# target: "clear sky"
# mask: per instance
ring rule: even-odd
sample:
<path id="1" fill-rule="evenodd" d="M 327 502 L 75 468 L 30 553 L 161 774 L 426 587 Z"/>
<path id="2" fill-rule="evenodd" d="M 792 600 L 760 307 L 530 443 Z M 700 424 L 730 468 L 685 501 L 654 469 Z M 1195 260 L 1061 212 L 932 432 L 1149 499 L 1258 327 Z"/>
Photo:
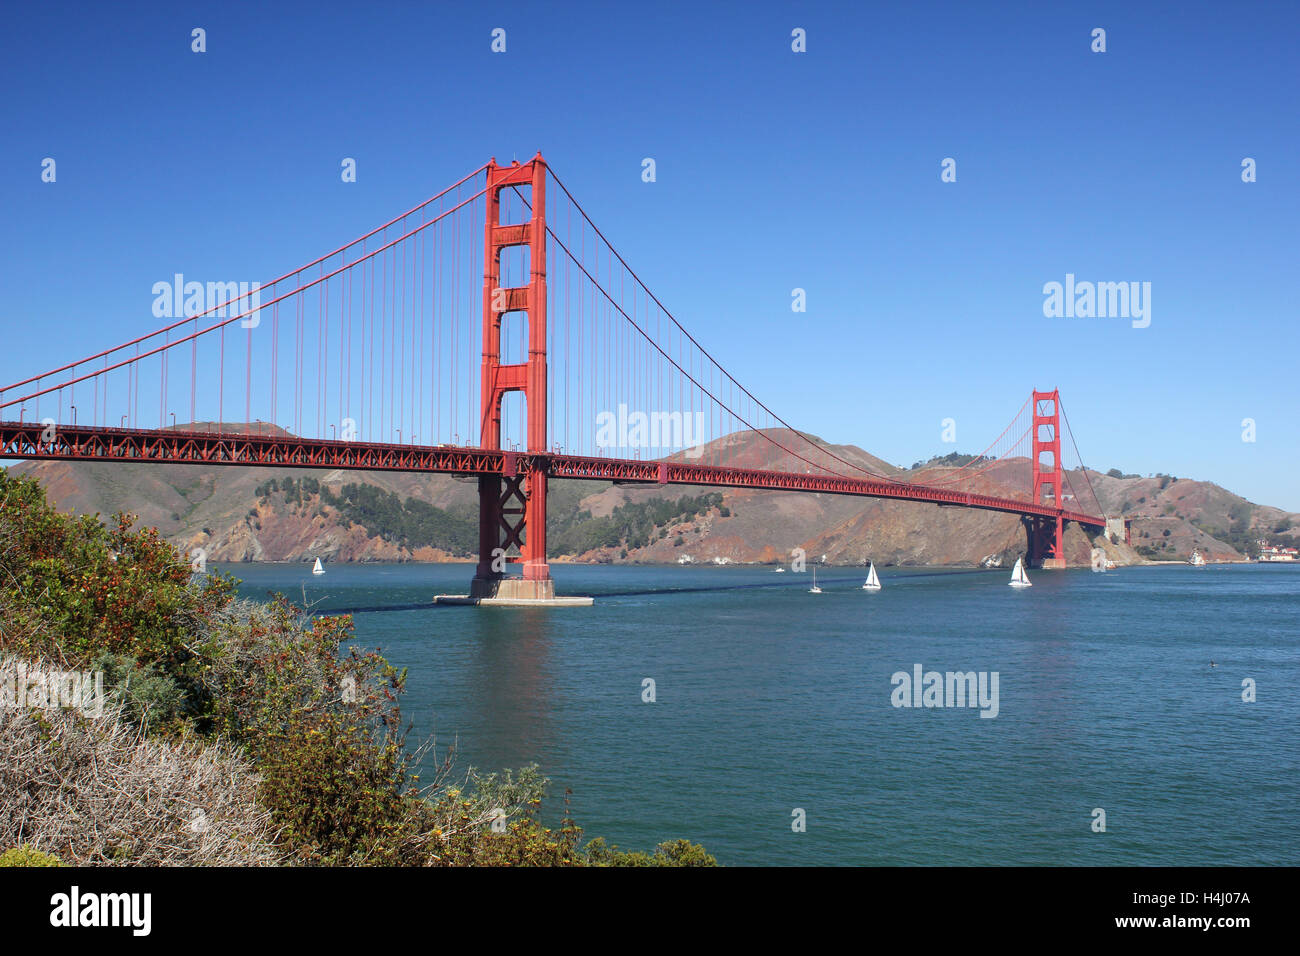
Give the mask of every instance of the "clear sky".
<path id="1" fill-rule="evenodd" d="M 686 3 L 552 3 L 24 4 L 8 8 L 0 44 L 0 324 L 0 378 L 5 384 L 154 328 L 151 286 L 185 261 L 209 276 L 271 278 L 403 211 L 487 160 L 527 159 L 539 149 L 668 308 L 759 397 L 794 425 L 902 464 L 953 450 L 978 451 L 999 433 L 1034 388 L 1059 388 L 1087 464 L 1213 480 L 1258 502 L 1300 511 L 1300 426 L 1296 413 L 1300 65 L 1294 52 L 1300 9 L 1295 3 Z M 1150 325 L 1135 329 L 1129 319 L 1045 317 L 1043 285 L 1070 274 L 1082 281 L 1151 283 Z M 357 158 L 357 183 L 340 183 L 341 158 Z M 941 442 L 941 419 L 957 420 L 957 445 Z M 41 182 L 42 158 L 57 159 L 57 182 Z M 791 312 L 791 289 L 806 289 L 807 312 Z M 206 53 L 191 52 L 192 28 L 206 30 Z M 956 160 L 956 182 L 941 182 L 941 160 Z M 506 29 L 506 53 L 489 49 L 496 27 Z M 793 29 L 806 30 L 806 53 L 791 50 Z M 641 181 L 645 157 L 656 160 L 656 182 Z M 1242 182 L 1244 158 L 1255 160 L 1257 182 Z M 1094 28 L 1105 29 L 1106 52 L 1092 52 Z M 1255 442 L 1242 441 L 1244 418 L 1255 420 Z"/>

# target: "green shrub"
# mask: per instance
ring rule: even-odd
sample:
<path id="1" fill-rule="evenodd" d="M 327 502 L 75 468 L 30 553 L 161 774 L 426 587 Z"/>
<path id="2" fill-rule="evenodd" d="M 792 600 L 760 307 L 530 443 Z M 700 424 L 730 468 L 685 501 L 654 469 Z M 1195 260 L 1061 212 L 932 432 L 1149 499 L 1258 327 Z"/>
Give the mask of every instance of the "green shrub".
<path id="1" fill-rule="evenodd" d="M 422 864 L 429 831 L 434 828 L 433 813 L 417 797 L 412 782 L 410 759 L 400 735 L 375 741 L 368 728 L 340 713 L 299 714 L 288 726 L 256 744 L 256 765 L 263 779 L 261 794 L 281 831 L 281 838 L 303 863 L 332 865 L 355 864 L 394 865 Z"/>
<path id="2" fill-rule="evenodd" d="M 658 867 L 717 867 L 717 861 L 698 844 L 682 839 L 660 843 L 652 854 L 620 851 L 617 847 L 607 846 L 602 837 L 591 841 L 585 849 L 585 854 L 590 865 L 601 866 Z"/>
<path id="3" fill-rule="evenodd" d="M 37 481 L 0 471 L 0 603 L 4 611 L 4 648 L 28 657 L 50 656 L 74 667 L 87 666 L 92 658 L 103 653 L 127 657 L 184 681 L 193 675 L 188 668 L 197 656 L 190 640 L 198 622 L 229 602 L 235 581 L 212 574 L 193 584 L 190 564 L 152 528 L 133 530 L 133 516 L 119 514 L 108 528 L 94 516 L 68 516 L 49 506 Z"/>
<path id="4" fill-rule="evenodd" d="M 143 664 L 126 655 L 101 652 L 92 659 L 89 670 L 102 673 L 106 696 L 116 697 L 122 703 L 122 716 L 138 725 L 161 731 L 179 729 L 197 704 L 187 687 L 177 678 L 163 672 L 154 664 Z"/>
<path id="5" fill-rule="evenodd" d="M 64 866 L 63 862 L 56 856 L 42 852 L 26 846 L 19 846 L 0 853 L 0 867 L 59 867 Z"/>

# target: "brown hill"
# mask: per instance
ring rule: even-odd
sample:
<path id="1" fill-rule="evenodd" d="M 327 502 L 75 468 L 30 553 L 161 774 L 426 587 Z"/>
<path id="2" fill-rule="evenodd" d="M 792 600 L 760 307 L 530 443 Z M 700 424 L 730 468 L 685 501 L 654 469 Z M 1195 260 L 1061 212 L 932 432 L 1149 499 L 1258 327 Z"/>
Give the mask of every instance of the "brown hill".
<path id="1" fill-rule="evenodd" d="M 1186 559 L 1196 547 L 1210 560 L 1241 560 L 1248 553 L 1254 555 L 1260 539 L 1296 545 L 1300 516 L 1277 508 L 1255 504 L 1212 483 L 1164 475 L 1119 477 L 1089 472 L 1098 499 L 1109 513 L 1131 517 L 1133 545 L 1149 557 L 1159 559 Z"/>

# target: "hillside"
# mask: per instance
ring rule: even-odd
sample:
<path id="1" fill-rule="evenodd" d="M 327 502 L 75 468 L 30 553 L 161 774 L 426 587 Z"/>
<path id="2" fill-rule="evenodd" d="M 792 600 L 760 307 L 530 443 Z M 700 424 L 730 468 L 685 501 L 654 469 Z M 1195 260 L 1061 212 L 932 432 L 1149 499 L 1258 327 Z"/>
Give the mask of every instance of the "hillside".
<path id="1" fill-rule="evenodd" d="M 476 483 L 443 475 L 223 466 L 25 462 L 11 470 L 36 477 L 61 509 L 103 515 L 128 510 L 185 550 L 202 549 L 212 561 L 466 561 L 474 554 L 477 531 Z M 1024 550 L 1024 533 L 1017 516 L 922 504 L 817 494 L 553 480 L 547 536 L 554 559 L 584 562 L 674 562 L 686 554 L 692 561 L 773 562 L 787 560 L 796 546 L 831 563 L 962 565 L 1008 562 Z M 1069 472 L 1070 486 L 1089 499 L 1088 481 L 1107 513 L 1132 517 L 1134 553 L 1126 548 L 1109 548 L 1116 561 L 1186 560 L 1195 546 L 1211 560 L 1238 561 L 1259 537 L 1294 544 L 1300 531 L 1300 516 L 1247 501 L 1211 483 L 1166 476 L 1145 477 Z M 716 451 L 753 469 L 803 468 L 768 438 L 791 445 L 789 433 L 731 435 L 705 448 L 705 460 Z M 873 473 L 942 483 L 965 458 L 955 455 L 902 470 L 853 446 L 829 446 L 839 458 Z M 1028 486 L 1029 460 L 1013 459 L 991 466 L 974 480 L 972 489 L 994 494 Z M 1092 543 L 1082 529 L 1070 528 L 1066 544 L 1068 563 L 1086 564 Z"/>
<path id="2" fill-rule="evenodd" d="M 1300 529 L 1300 515 L 1272 507 L 1252 503 L 1212 483 L 1164 475 L 1148 477 L 1090 473 L 1097 496 L 1106 511 L 1132 517 L 1132 541 L 1139 552 L 1152 559 L 1186 558 L 1197 547 L 1210 560 L 1239 560 L 1247 554 L 1256 555 L 1259 539 L 1296 546 Z"/>

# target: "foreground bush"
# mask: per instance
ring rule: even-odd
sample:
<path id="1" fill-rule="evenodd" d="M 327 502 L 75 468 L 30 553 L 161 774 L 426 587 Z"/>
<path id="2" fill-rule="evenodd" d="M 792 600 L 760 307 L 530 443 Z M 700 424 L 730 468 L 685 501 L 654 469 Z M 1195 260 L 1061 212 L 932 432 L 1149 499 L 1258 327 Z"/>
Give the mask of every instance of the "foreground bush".
<path id="1" fill-rule="evenodd" d="M 603 838 L 595 838 L 586 847 L 587 860 L 590 865 L 646 867 L 717 867 L 716 859 L 707 853 L 702 846 L 680 839 L 659 844 L 653 853 L 619 851 L 617 847 L 607 847 Z"/>
<path id="2" fill-rule="evenodd" d="M 126 655 L 144 664 L 157 664 L 177 679 L 185 680 L 199 651 L 191 641 L 196 625 L 231 599 L 233 580 L 211 575 L 195 582 L 188 563 L 153 528 L 133 529 L 130 516 L 118 515 L 108 528 L 91 516 L 70 517 L 50 507 L 39 484 L 28 478 L 15 478 L 0 472 L 0 563 L 7 572 L 0 584 L 11 598 L 3 624 L 7 650 L 59 660 L 87 659 L 101 653 Z"/>
<path id="3" fill-rule="evenodd" d="M 247 764 L 221 744 L 174 741 L 146 735 L 122 719 L 119 706 L 109 705 L 99 717 L 86 715 L 79 709 L 6 705 L 0 711 L 0 846 L 23 845 L 57 855 L 73 864 L 128 863 L 144 865 L 225 865 L 274 863 L 279 857 L 270 813 L 258 800 L 259 779 Z M 18 664 L 13 658 L 0 659 L 0 684 L 14 685 Z M 35 668 L 27 664 L 24 677 L 30 679 Z"/>

